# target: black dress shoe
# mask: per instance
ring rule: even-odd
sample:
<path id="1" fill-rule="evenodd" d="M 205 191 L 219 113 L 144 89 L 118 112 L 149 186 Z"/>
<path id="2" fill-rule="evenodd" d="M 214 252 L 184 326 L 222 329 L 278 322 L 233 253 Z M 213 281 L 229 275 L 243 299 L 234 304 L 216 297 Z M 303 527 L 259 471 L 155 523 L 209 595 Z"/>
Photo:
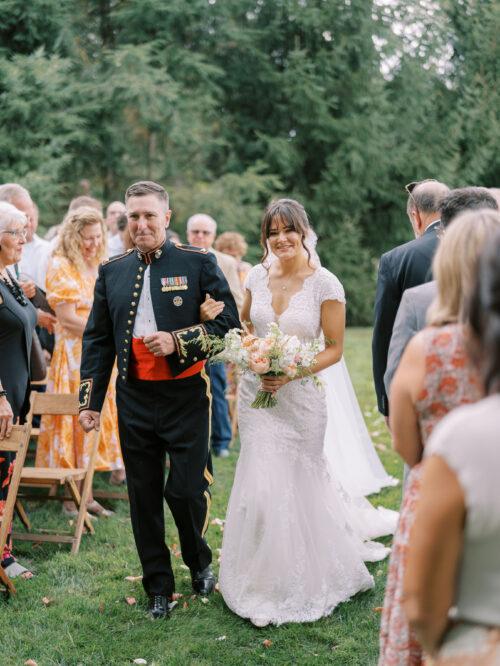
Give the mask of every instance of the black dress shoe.
<path id="1" fill-rule="evenodd" d="M 199 595 L 206 596 L 213 592 L 215 588 L 216 580 L 210 566 L 209 566 L 204 569 L 196 572 L 192 570 L 191 571 L 192 586 L 194 591 Z"/>
<path id="2" fill-rule="evenodd" d="M 149 609 L 149 615 L 154 619 L 168 618 L 170 611 L 168 597 L 164 595 L 151 595 L 149 598 L 148 611 Z"/>

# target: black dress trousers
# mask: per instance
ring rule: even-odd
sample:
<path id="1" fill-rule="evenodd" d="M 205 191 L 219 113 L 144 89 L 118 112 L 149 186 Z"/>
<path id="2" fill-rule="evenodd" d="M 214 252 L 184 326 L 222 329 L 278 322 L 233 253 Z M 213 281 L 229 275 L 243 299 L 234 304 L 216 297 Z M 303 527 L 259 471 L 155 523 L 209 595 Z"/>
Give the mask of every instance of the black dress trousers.
<path id="1" fill-rule="evenodd" d="M 177 526 L 183 560 L 188 567 L 196 571 L 204 569 L 212 562 L 211 550 L 203 537 L 207 528 L 211 497 L 209 487 L 213 480 L 209 447 L 210 431 L 210 383 L 204 369 L 201 373 L 188 378 L 165 381 L 149 381 L 130 379 L 125 383 L 119 378 L 117 382 L 117 402 L 121 445 L 126 472 L 134 537 L 143 569 L 143 584 L 147 594 L 171 595 L 175 589 L 169 550 L 165 542 L 163 496 L 167 501 Z M 170 470 L 165 484 L 165 466 L 166 452 L 170 458 Z"/>

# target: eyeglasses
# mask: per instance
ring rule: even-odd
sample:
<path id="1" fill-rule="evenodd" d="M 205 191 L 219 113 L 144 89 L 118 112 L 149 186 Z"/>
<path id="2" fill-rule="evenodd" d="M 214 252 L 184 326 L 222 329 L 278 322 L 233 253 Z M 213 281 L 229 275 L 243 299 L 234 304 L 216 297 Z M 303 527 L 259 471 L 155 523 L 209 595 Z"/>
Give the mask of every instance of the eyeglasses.
<path id="1" fill-rule="evenodd" d="M 205 236 L 208 236 L 214 233 L 215 232 L 208 230 L 204 230 L 192 229 L 191 228 L 190 233 L 197 235 L 195 234 L 201 234 Z"/>
<path id="2" fill-rule="evenodd" d="M 418 206 L 416 201 L 412 193 L 415 188 L 420 185 L 425 183 L 434 182 L 439 182 L 435 179 L 425 179 L 420 181 L 413 181 L 405 185 L 405 190 L 408 194 L 411 199 L 416 210 L 418 211 Z"/>
<path id="3" fill-rule="evenodd" d="M 4 230 L 0 232 L 0 233 L 5 234 L 9 234 L 14 237 L 17 238 L 23 238 L 25 241 L 27 237 L 27 231 L 23 229 L 24 230 Z"/>

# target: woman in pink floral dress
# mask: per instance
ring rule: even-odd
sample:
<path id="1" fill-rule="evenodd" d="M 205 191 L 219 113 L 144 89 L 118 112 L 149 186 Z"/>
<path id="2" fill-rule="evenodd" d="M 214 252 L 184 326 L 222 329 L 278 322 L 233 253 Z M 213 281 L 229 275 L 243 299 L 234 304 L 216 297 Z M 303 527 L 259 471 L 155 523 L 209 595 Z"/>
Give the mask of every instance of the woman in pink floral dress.
<path id="1" fill-rule="evenodd" d="M 390 561 L 381 624 L 379 666 L 418 666 L 423 663 L 423 654 L 417 639 L 411 631 L 402 606 L 402 593 L 409 539 L 419 495 L 422 453 L 428 439 L 437 423 L 450 411 L 460 405 L 477 401 L 481 398 L 480 380 L 466 353 L 465 330 L 461 315 L 464 300 L 473 281 L 479 255 L 484 245 L 498 229 L 498 218 L 481 212 L 460 215 L 447 230 L 441 242 L 432 267 L 437 281 L 437 296 L 428 313 L 429 326 L 417 334 L 408 345 L 391 386 L 391 430 L 395 448 L 411 468 L 405 488 L 398 527 L 394 539 Z"/>

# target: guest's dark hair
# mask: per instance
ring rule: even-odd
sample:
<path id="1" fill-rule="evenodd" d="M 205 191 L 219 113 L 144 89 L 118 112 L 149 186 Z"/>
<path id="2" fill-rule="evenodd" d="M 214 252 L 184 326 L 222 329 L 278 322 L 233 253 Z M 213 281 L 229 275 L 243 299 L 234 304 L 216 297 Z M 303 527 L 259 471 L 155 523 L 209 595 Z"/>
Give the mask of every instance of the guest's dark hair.
<path id="1" fill-rule="evenodd" d="M 307 214 L 303 206 L 295 200 L 285 198 L 273 201 L 268 205 L 264 213 L 261 229 L 261 245 L 263 249 L 262 264 L 266 260 L 269 254 L 269 250 L 267 241 L 270 235 L 270 231 L 273 220 L 281 220 L 284 225 L 287 229 L 292 229 L 300 234 L 302 244 L 308 255 L 308 264 L 311 259 L 311 254 L 305 242 L 306 237 L 311 230 L 311 228 Z"/>
<path id="2" fill-rule="evenodd" d="M 452 190 L 443 199 L 440 210 L 441 216 L 441 223 L 445 228 L 460 213 L 471 210 L 485 209 L 498 210 L 498 203 L 486 187 L 465 187 Z"/>
<path id="3" fill-rule="evenodd" d="M 118 231 L 122 231 L 126 228 L 128 221 L 128 219 L 126 213 L 121 213 L 116 222 L 117 227 Z"/>
<path id="4" fill-rule="evenodd" d="M 125 195 L 125 202 L 131 197 L 137 197 L 153 194 L 161 201 L 165 203 L 167 208 L 169 207 L 169 196 L 165 189 L 160 185 L 152 181 L 138 181 L 127 188 Z"/>
<path id="5" fill-rule="evenodd" d="M 495 235 L 485 247 L 480 257 L 476 280 L 469 299 L 468 308 L 468 316 L 472 337 L 469 347 L 472 359 L 479 367 L 487 395 L 500 391 L 500 230 Z"/>

